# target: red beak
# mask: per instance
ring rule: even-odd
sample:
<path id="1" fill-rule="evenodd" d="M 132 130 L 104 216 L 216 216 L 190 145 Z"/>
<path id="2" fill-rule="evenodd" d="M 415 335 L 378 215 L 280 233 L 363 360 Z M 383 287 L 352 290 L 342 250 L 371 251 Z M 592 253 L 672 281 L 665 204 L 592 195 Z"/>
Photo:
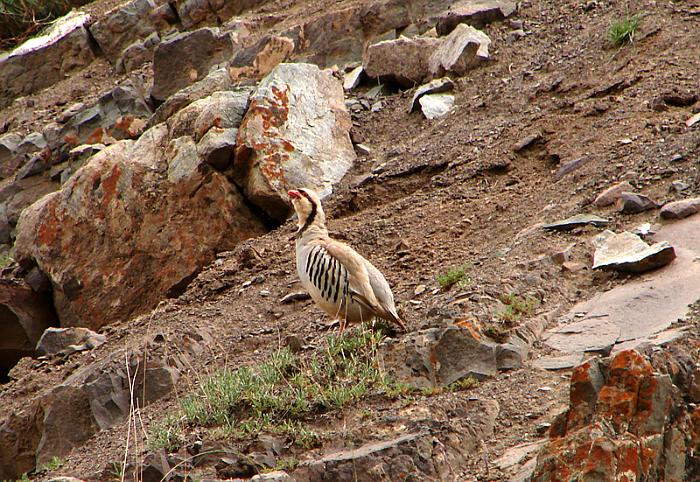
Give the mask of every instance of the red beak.
<path id="1" fill-rule="evenodd" d="M 295 190 L 290 190 L 289 189 L 288 194 L 290 197 L 291 198 L 295 199 L 301 198 L 301 195 L 299 191 Z"/>

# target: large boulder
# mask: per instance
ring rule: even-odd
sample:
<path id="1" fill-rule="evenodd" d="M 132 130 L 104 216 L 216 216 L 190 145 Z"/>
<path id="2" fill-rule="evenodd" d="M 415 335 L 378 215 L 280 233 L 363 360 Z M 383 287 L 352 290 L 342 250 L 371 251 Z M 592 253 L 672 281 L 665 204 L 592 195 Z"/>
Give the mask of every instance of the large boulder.
<path id="1" fill-rule="evenodd" d="M 46 196 L 22 212 L 17 229 L 16 259 L 24 265 L 35 263 L 51 278 L 55 304 L 62 326 L 83 326 L 95 329 L 113 321 L 126 319 L 152 308 L 166 295 L 177 296 L 201 268 L 213 258 L 216 252 L 231 249 L 240 241 L 264 233 L 263 224 L 248 209 L 242 197 L 226 178 L 198 159 L 194 140 L 188 135 L 169 141 L 166 125 L 158 125 L 143 134 L 137 142 L 125 140 L 109 146 L 91 158 L 59 191 Z"/>
<path id="2" fill-rule="evenodd" d="M 90 46 L 90 35 L 84 26 L 89 19 L 88 15 L 80 13 L 71 13 L 53 23 L 45 35 L 33 38 L 8 53 L 0 53 L 0 109 L 8 105 L 16 98 L 30 94 L 64 79 L 68 74 L 87 65 L 93 61 L 95 56 Z"/>
<path id="3" fill-rule="evenodd" d="M 662 351 L 651 360 L 632 349 L 621 352 L 610 360 L 590 360 L 577 367 L 571 375 L 570 408 L 555 420 L 550 430 L 549 439 L 538 455 L 535 469 L 530 479 L 534 482 L 546 482 L 558 480 L 661 480 L 670 481 L 697 480 L 698 459 L 697 454 L 699 428 L 694 404 L 684 402 L 684 397 L 692 399 L 691 379 L 689 372 L 695 365 L 688 367 L 689 355 Z"/>
<path id="4" fill-rule="evenodd" d="M 213 25 L 220 24 L 234 15 L 238 15 L 257 6 L 265 4 L 268 0 L 238 0 L 234 1 L 218 0 L 176 0 L 174 4 L 183 27 L 190 28 L 199 24 L 208 24 Z"/>
<path id="5" fill-rule="evenodd" d="M 344 103 L 342 84 L 331 75 L 310 64 L 280 64 L 261 82 L 251 98 L 250 106 L 239 129 L 234 168 L 234 178 L 243 188 L 248 199 L 275 219 L 284 220 L 290 211 L 286 190 L 296 187 L 313 188 L 324 196 L 330 193 L 332 185 L 340 180 L 352 165 L 356 155 L 349 137 L 351 120 Z"/>
<path id="6" fill-rule="evenodd" d="M 154 77 L 151 95 L 157 102 L 162 102 L 179 90 L 207 76 L 211 67 L 221 63 L 230 58 L 233 52 L 233 43 L 231 37 L 228 33 L 220 33 L 217 28 L 204 28 L 189 32 L 184 32 L 162 41 L 155 50 L 153 67 Z"/>
<path id="7" fill-rule="evenodd" d="M 34 355 L 34 349 L 43 332 L 50 326 L 56 325 L 58 321 L 51 307 L 50 293 L 44 292 L 36 292 L 25 282 L 18 280 L 0 279 L 0 379 L 6 375 L 10 368 L 15 365 L 20 358 Z"/>

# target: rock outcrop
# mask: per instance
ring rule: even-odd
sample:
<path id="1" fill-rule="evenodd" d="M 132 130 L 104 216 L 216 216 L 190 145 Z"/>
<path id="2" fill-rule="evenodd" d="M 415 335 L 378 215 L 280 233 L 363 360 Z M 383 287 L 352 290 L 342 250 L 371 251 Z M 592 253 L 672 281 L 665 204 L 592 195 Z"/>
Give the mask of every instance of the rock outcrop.
<path id="1" fill-rule="evenodd" d="M 571 373 L 570 408 L 556 419 L 550 430 L 549 439 L 538 455 L 536 468 L 531 478 L 533 482 L 568 480 L 656 480 L 674 481 L 694 480 L 700 466 L 697 452 L 700 429 L 695 411 L 684 401 L 684 397 L 697 402 L 697 395 L 693 391 L 696 370 L 682 354 L 660 353 L 650 359 L 633 350 L 626 350 L 607 360 L 591 360 L 580 365 Z"/>
<path id="2" fill-rule="evenodd" d="M 164 295 L 178 295 L 203 265 L 213 259 L 215 252 L 231 249 L 237 242 L 265 231 L 262 223 L 249 211 L 242 198 L 225 177 L 215 172 L 197 158 L 195 141 L 187 135 L 168 141 L 167 127 L 159 125 L 146 132 L 138 141 L 120 141 L 99 152 L 58 191 L 43 198 L 22 213 L 17 230 L 16 257 L 24 265 L 36 263 L 51 279 L 55 304 L 62 326 L 83 326 L 95 329 L 116 320 L 129 318 L 155 306 Z"/>
<path id="3" fill-rule="evenodd" d="M 345 106 L 342 84 L 329 74 L 310 64 L 280 64 L 261 82 L 251 98 L 250 106 L 239 128 L 234 169 L 234 177 L 244 191 L 247 198 L 276 220 L 284 220 L 291 210 L 286 193 L 288 189 L 298 187 L 312 188 L 325 196 L 330 192 L 333 184 L 340 180 L 352 165 L 356 156 L 349 137 L 351 121 Z"/>

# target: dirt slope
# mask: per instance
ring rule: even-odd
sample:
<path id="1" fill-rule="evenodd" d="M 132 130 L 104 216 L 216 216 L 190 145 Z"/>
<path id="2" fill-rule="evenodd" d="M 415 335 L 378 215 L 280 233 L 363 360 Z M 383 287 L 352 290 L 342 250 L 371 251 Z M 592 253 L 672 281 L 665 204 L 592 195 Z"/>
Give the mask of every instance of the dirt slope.
<path id="1" fill-rule="evenodd" d="M 674 92 L 700 94 L 700 17 L 688 12 L 697 11 L 697 2 L 644 2 L 627 5 L 620 2 L 525 1 L 516 19 L 523 22 L 527 36 L 515 40 L 507 23 L 486 28 L 493 42 L 493 61 L 457 82 L 455 110 L 444 118 L 430 122 L 406 111 L 411 91 L 383 98 L 380 111 L 363 113 L 355 119 L 356 134 L 372 151 L 360 161 L 327 203 L 332 234 L 352 244 L 386 274 L 411 329 L 433 326 L 445 310 L 456 310 L 488 324 L 500 306 L 494 299 L 513 291 L 538 297 L 542 301 L 537 314 L 559 310 L 623 280 L 588 270 L 570 273 L 540 258 L 575 243 L 575 260 L 591 265 L 588 241 L 594 230 L 549 235 L 535 225 L 592 209 L 589 202 L 601 190 L 617 180 L 629 179 L 644 193 L 660 202 L 699 194 L 700 128 L 686 128 L 684 122 L 700 105 L 668 106 L 660 112 L 649 107 L 655 98 Z M 193 388 L 203 376 L 221 367 L 259 362 L 289 335 L 300 336 L 308 346 L 322 346 L 326 337 L 320 313 L 309 300 L 283 306 L 277 300 L 299 288 L 293 262 L 292 223 L 225 254 L 201 274 L 181 299 L 166 301 L 150 315 L 108 328 L 108 343 L 88 354 L 76 355 L 64 363 L 45 361 L 26 369 L 26 379 L 0 387 L 0 404 L 9 411 L 20 408 L 34 389 L 58 383 L 90 357 L 104 357 L 115 349 L 144 350 L 156 334 L 168 335 L 183 330 L 208 330 L 216 340 L 192 365 L 190 374 L 171 395 L 141 410 L 144 430 L 178 405 L 178 399 Z M 439 395 L 436 403 L 446 403 L 451 396 L 498 400 L 501 408 L 494 435 L 455 476 L 455 480 L 503 480 L 501 472 L 490 463 L 508 447 L 539 436 L 536 425 L 550 421 L 563 407 L 569 384 L 563 375 L 525 368 L 502 374 L 471 391 Z M 314 422 L 327 441 L 313 452 L 297 454 L 302 459 L 379 437 L 391 428 L 382 424 L 384 411 L 400 410 L 399 403 L 369 400 L 340 413 L 327 414 Z M 103 470 L 125 456 L 136 461 L 145 449 L 143 432 L 131 433 L 128 451 L 126 425 L 102 432 L 85 446 L 74 451 L 63 467 L 52 473 L 103 479 Z M 628 8 L 644 16 L 634 43 L 620 49 L 611 47 L 606 35 L 611 22 L 625 15 Z M 471 284 L 464 295 L 456 286 L 450 292 L 437 291 L 436 275 L 468 262 Z M 607 211 L 615 228 L 633 228 L 651 215 L 625 216 Z M 517 155 L 511 146 L 533 132 L 541 132 L 543 141 Z M 581 167 L 557 181 L 554 176 L 559 166 L 584 157 Z M 242 267 L 243 253 L 252 247 L 263 260 L 251 267 Z M 317 11 L 317 2 L 295 3 L 301 15 Z M 673 180 L 682 180 L 690 187 L 680 195 L 668 189 Z M 420 296 L 413 293 L 420 283 L 428 287 Z M 538 345 L 531 357 L 549 352 Z"/>

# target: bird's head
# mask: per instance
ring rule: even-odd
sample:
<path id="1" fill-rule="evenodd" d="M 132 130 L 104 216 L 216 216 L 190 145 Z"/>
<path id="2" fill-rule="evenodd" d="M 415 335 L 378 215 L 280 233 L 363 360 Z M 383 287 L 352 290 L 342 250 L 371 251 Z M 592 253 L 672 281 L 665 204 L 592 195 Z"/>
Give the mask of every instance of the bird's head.
<path id="1" fill-rule="evenodd" d="M 298 237 L 311 226 L 315 226 L 325 230 L 325 217 L 319 196 L 313 191 L 309 189 L 299 189 L 297 190 L 289 190 L 288 194 L 298 217 L 297 224 L 299 228 L 296 235 Z"/>

